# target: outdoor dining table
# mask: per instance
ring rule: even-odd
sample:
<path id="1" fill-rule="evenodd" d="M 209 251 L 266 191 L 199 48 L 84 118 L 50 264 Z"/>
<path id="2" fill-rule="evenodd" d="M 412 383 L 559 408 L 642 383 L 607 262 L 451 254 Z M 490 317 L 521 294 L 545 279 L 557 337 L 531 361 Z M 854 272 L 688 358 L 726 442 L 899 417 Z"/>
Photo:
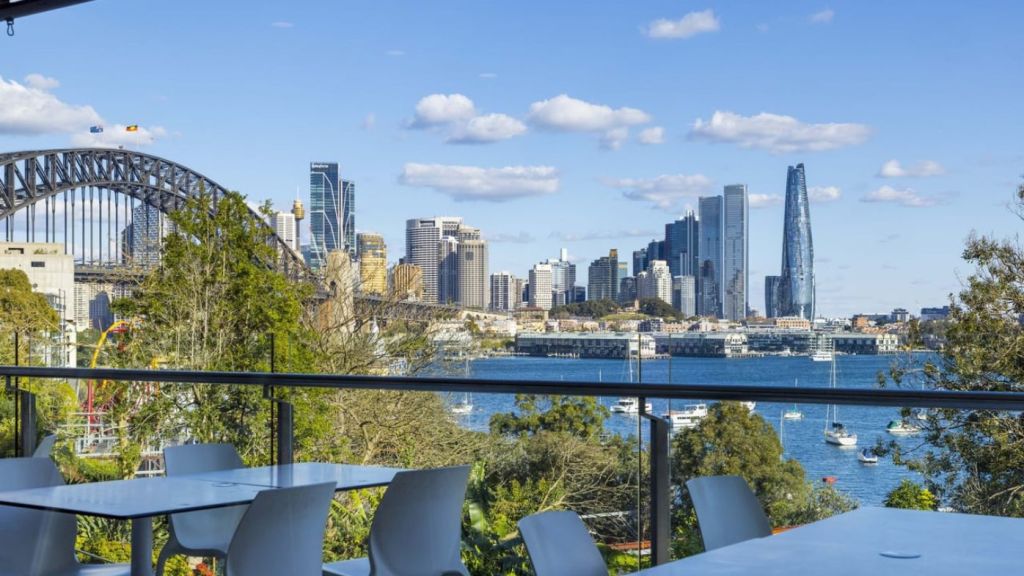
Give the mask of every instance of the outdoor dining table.
<path id="1" fill-rule="evenodd" d="M 383 467 L 317 463 L 298 463 L 284 465 L 237 469 L 183 476 L 145 478 L 69 485 L 0 492 L 0 504 L 35 509 L 131 521 L 131 575 L 136 576 L 151 576 L 153 544 L 152 518 L 163 515 L 225 507 L 251 503 L 259 492 L 264 490 L 334 481 L 338 491 L 386 486 L 400 469 Z"/>
<path id="2" fill-rule="evenodd" d="M 931 576 L 996 575 L 1018 573 L 1021 564 L 1020 553 L 1024 548 L 1024 519 L 952 513 L 865 507 L 772 536 L 745 541 L 638 572 L 637 576 L 811 575 L 843 576 L 864 575 L 878 576 L 924 574 Z"/>

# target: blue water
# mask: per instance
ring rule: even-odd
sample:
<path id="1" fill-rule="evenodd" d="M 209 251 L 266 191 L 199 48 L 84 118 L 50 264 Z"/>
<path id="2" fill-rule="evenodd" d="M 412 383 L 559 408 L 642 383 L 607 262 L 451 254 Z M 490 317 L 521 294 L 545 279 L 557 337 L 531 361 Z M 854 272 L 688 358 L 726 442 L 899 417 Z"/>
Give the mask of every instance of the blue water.
<path id="1" fill-rule="evenodd" d="M 858 463 L 857 454 L 860 449 L 896 439 L 910 455 L 920 453 L 922 441 L 919 436 L 896 438 L 885 432 L 886 424 L 899 417 L 899 409 L 854 406 L 840 407 L 840 420 L 860 438 L 856 448 L 841 448 L 825 444 L 823 440 L 826 407 L 822 405 L 799 406 L 804 415 L 803 421 L 785 421 L 782 438 L 786 457 L 798 460 L 803 466 L 809 480 L 819 481 L 826 476 L 837 476 L 836 488 L 866 505 L 880 505 L 887 493 L 904 478 L 920 479 L 917 475 L 880 457 L 878 465 L 868 466 Z M 680 358 L 643 361 L 643 381 L 664 383 L 736 384 L 793 387 L 796 380 L 801 386 L 828 386 L 830 365 L 826 362 L 813 362 L 807 357 L 765 357 L 734 359 L 702 358 Z M 488 379 L 525 379 L 579 381 L 629 382 L 629 372 L 625 360 L 575 359 L 509 357 L 479 359 L 470 364 L 468 376 Z M 879 371 L 885 371 L 895 359 L 885 356 L 839 356 L 836 361 L 838 386 L 842 388 L 875 388 Z M 473 429 L 486 430 L 491 414 L 515 410 L 512 395 L 476 394 L 473 398 L 474 409 L 471 414 L 458 417 L 460 424 Z M 637 434 L 638 420 L 635 415 L 612 415 L 605 424 L 609 432 L 625 436 Z M 778 430 L 781 414 L 789 405 L 758 403 L 756 411 Z M 669 408 L 667 400 L 649 399 L 655 414 L 663 414 Z M 603 404 L 610 407 L 618 398 L 600 398 Z M 678 410 L 685 401 L 674 400 L 671 407 Z"/>

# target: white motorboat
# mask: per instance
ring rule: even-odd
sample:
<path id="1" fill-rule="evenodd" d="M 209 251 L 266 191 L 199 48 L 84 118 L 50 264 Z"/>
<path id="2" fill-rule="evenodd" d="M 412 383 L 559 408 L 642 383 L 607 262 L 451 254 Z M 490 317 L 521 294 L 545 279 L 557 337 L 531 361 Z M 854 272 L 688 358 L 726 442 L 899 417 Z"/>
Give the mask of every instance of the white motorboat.
<path id="1" fill-rule="evenodd" d="M 816 350 L 811 356 L 811 360 L 813 361 L 828 362 L 834 360 L 834 352 L 830 351 Z"/>
<path id="2" fill-rule="evenodd" d="M 870 465 L 874 465 L 878 463 L 878 457 L 871 449 L 865 448 L 858 453 L 858 461 L 863 464 Z"/>
<path id="3" fill-rule="evenodd" d="M 834 344 L 831 338 L 826 335 L 819 335 L 816 339 L 815 346 L 810 357 L 812 361 L 818 361 L 829 362 L 835 360 Z"/>
<path id="4" fill-rule="evenodd" d="M 748 412 L 753 413 L 756 408 L 756 402 L 752 401 L 741 401 L 740 404 L 747 408 Z"/>
<path id="5" fill-rule="evenodd" d="M 703 418 L 707 416 L 708 412 L 706 403 L 685 405 L 683 409 L 670 411 L 662 416 L 663 418 L 668 419 L 674 428 L 692 428 L 697 426 Z"/>
<path id="6" fill-rule="evenodd" d="M 639 414 L 639 402 L 637 398 L 631 397 L 623 397 L 618 399 L 616 403 L 610 407 L 610 412 L 618 414 Z M 652 413 L 652 404 L 649 402 L 645 402 L 645 413 Z"/>
<path id="7" fill-rule="evenodd" d="M 905 420 L 894 420 L 889 422 L 888 426 L 886 428 L 886 432 L 892 435 L 901 436 L 916 434 L 920 432 L 920 428 L 911 424 Z"/>
<path id="8" fill-rule="evenodd" d="M 467 415 L 473 412 L 474 405 L 473 407 L 471 396 L 467 393 L 460 402 L 455 403 L 450 406 L 450 412 L 455 415 Z"/>

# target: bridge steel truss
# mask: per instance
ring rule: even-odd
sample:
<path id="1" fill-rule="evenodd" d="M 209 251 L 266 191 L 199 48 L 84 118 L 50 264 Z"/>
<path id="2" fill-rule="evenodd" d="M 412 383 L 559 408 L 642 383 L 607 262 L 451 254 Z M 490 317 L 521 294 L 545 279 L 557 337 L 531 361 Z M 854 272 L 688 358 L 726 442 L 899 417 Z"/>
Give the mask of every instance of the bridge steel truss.
<path id="1" fill-rule="evenodd" d="M 214 202 L 228 190 L 209 178 L 180 164 L 152 155 L 130 150 L 93 148 L 89 149 L 62 149 L 0 153 L 0 222 L 6 222 L 6 240 L 14 241 L 13 218 L 15 213 L 26 210 L 26 240 L 34 240 L 36 205 L 45 202 L 46 233 L 47 241 L 51 241 L 51 216 L 53 220 L 52 241 L 56 241 L 56 197 L 79 190 L 104 189 L 133 198 L 166 214 L 181 208 L 188 199 L 205 192 L 212 195 Z M 265 222 L 262 216 L 250 209 L 265 226 L 277 249 L 280 269 L 294 277 L 308 276 L 308 270 L 300 255 L 284 242 Z M 98 216 L 102 227 L 103 212 L 101 205 Z M 94 217 L 90 192 L 90 218 Z M 82 195 L 83 219 L 86 198 Z M 67 223 L 66 196 L 65 198 L 65 227 Z M 63 233 L 66 248 L 68 230 Z"/>

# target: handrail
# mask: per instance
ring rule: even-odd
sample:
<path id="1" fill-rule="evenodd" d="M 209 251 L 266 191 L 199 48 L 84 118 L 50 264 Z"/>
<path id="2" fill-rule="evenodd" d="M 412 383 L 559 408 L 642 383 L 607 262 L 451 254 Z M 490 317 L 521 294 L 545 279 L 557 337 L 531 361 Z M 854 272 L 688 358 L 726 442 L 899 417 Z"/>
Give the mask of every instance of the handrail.
<path id="1" fill-rule="evenodd" d="M 786 403 L 825 404 L 1024 411 L 1024 392 L 947 391 L 879 389 L 851 389 L 816 387 L 777 387 L 746 385 L 635 383 L 628 384 L 579 381 L 510 380 L 443 377 L 409 377 L 259 372 L 229 372 L 139 369 L 24 367 L 0 365 L 0 376 L 52 379 L 85 379 L 177 383 L 192 383 L 288 387 L 489 393 L 519 393 L 545 395 L 603 396 L 608 397 L 617 396 L 695 400 L 723 400 Z"/>

